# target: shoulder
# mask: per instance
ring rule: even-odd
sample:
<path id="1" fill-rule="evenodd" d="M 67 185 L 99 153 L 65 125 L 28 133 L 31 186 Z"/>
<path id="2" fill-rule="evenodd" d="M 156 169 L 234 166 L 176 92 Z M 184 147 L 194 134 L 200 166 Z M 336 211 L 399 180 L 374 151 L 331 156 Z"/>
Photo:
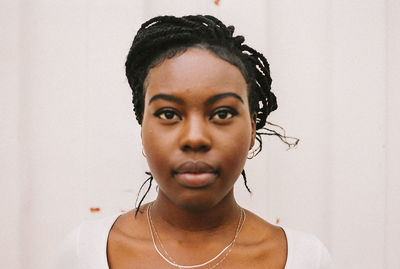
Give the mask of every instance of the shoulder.
<path id="1" fill-rule="evenodd" d="M 96 220 L 87 221 L 83 222 L 80 226 L 76 227 L 79 231 L 79 243 L 80 251 L 83 251 L 86 246 L 92 247 L 93 243 L 103 242 L 107 242 L 108 236 L 111 229 L 117 219 L 121 214 L 117 214 Z"/>
<path id="2" fill-rule="evenodd" d="M 246 232 L 246 238 L 254 238 L 251 241 L 247 240 L 244 244 L 247 250 L 252 247 L 254 253 L 258 253 L 259 260 L 268 268 L 303 269 L 332 269 L 333 267 L 329 252 L 322 242 L 314 235 L 290 229 L 280 227 L 269 223 L 251 212 L 247 211 L 249 218 L 245 231 Z"/>
<path id="3" fill-rule="evenodd" d="M 247 257 L 242 257 L 243 260 L 254 261 L 254 263 L 250 268 L 284 268 L 286 261 L 287 245 L 284 231 L 279 227 L 271 224 L 250 211 L 246 211 L 247 217 L 246 224 L 243 228 L 243 233 L 237 249 L 242 253 L 246 253 Z"/>
<path id="4" fill-rule="evenodd" d="M 285 269 L 300 269 L 304 268 L 311 269 L 313 268 L 318 269 L 329 269 L 333 268 L 331 259 L 329 253 L 327 249 L 323 244 L 316 236 L 302 232 L 289 229 L 284 229 L 286 235 L 288 247 L 287 263 Z"/>
<path id="5" fill-rule="evenodd" d="M 106 249 L 108 236 L 111 228 L 120 214 L 118 214 L 111 216 L 96 220 L 86 221 L 81 224 L 68 234 L 60 246 L 55 263 L 57 266 L 53 268 L 66 268 L 70 269 L 87 268 L 108 268 Z"/>

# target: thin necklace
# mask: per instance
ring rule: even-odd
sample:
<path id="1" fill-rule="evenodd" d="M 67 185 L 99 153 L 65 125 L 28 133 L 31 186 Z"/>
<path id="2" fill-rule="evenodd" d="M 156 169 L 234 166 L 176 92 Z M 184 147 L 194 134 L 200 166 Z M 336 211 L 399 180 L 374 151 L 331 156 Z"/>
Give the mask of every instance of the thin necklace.
<path id="1" fill-rule="evenodd" d="M 211 268 L 214 268 L 220 264 L 229 255 L 236 240 L 244 224 L 246 218 L 246 214 L 242 207 L 240 208 L 241 212 L 240 217 L 234 238 L 224 249 L 213 258 L 201 264 L 195 265 L 180 265 L 175 262 L 170 256 L 163 245 L 153 224 L 150 211 L 153 204 L 152 202 L 147 209 L 147 214 L 148 224 L 154 247 L 158 254 L 168 263 L 173 266 L 186 269 L 202 267 L 214 261 L 224 253 L 228 248 L 229 250 L 221 260 Z M 169 259 L 163 255 L 157 246 L 154 235 L 155 234 L 161 246 L 166 254 L 168 255 Z M 154 233 L 153 231 L 154 228 Z"/>
<path id="2" fill-rule="evenodd" d="M 243 209 L 241 207 L 241 213 L 236 232 L 234 240 L 214 258 L 203 264 L 198 265 L 194 265 L 194 266 L 199 267 L 204 266 L 218 258 L 223 252 L 229 248 L 228 252 L 227 252 L 221 260 L 210 268 L 211 269 L 215 268 L 225 260 L 232 250 L 234 244 L 237 236 L 239 233 L 244 223 L 245 213 Z M 188 266 L 183 266 L 176 263 L 174 259 L 169 255 L 161 240 L 155 227 L 152 221 L 150 211 L 148 212 L 150 223 L 150 228 L 155 231 L 153 231 L 157 240 L 158 240 L 164 252 L 172 263 L 176 264 L 177 267 L 181 269 L 186 267 Z M 157 245 L 154 240 L 153 242 L 155 245 L 156 250 L 157 250 L 156 245 Z M 151 206 L 153 205 L 149 205 L 149 207 Z M 162 256 L 164 255 L 159 254 Z M 243 218 L 243 223 L 242 221 Z"/>

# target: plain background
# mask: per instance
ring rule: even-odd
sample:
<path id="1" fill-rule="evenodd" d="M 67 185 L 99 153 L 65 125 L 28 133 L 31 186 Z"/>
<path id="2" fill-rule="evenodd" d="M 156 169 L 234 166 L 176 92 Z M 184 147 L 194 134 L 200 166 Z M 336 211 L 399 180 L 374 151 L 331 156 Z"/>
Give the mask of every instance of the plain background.
<path id="1" fill-rule="evenodd" d="M 271 114 L 270 120 L 285 127 L 288 133 L 301 139 L 297 149 L 289 150 L 275 137 L 264 138 L 264 151 L 245 165 L 253 195 L 248 195 L 240 178 L 234 190 L 241 205 L 252 210 L 270 222 L 316 234 L 329 249 L 338 268 L 367 269 L 400 269 L 400 232 L 400 175 L 398 162 L 400 149 L 399 107 L 400 35 L 400 2 L 395 0 L 257 0 L 247 1 L 221 0 L 217 6 L 213 0 L 136 1 L 128 0 L 68 0 L 0 0 L 0 162 L 1 192 L 0 199 L 1 223 L 0 268 L 44 268 L 64 235 L 82 221 L 113 214 L 133 208 L 138 188 L 145 178 L 146 164 L 141 152 L 140 130 L 132 110 L 130 90 L 124 74 L 124 61 L 134 35 L 142 22 L 156 15 L 213 14 L 226 23 L 235 25 L 237 34 L 245 35 L 247 43 L 263 53 L 270 62 L 274 89 L 280 108 Z M 100 208 L 99 212 L 92 213 L 89 208 Z M 156 195 L 154 189 L 148 200 Z"/>

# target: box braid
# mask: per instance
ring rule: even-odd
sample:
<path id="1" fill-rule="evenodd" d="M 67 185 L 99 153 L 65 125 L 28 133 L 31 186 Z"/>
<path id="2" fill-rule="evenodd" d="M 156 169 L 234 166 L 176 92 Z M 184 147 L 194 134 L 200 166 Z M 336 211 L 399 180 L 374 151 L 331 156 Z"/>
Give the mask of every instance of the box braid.
<path id="1" fill-rule="evenodd" d="M 129 51 L 125 65 L 127 79 L 132 90 L 134 110 L 137 121 L 141 126 L 143 118 L 146 78 L 149 70 L 160 62 L 186 50 L 191 47 L 198 47 L 209 50 L 221 58 L 238 67 L 247 82 L 250 113 L 255 115 L 256 125 L 256 139 L 259 145 L 252 152 L 253 156 L 258 154 L 262 149 L 262 142 L 261 135 L 276 135 L 290 147 L 297 145 L 298 139 L 286 136 L 282 128 L 267 121 L 268 115 L 278 107 L 276 97 L 271 90 L 272 81 L 268 62 L 262 54 L 245 44 L 243 36 L 234 36 L 234 27 L 225 25 L 215 17 L 208 15 L 192 15 L 183 17 L 165 16 L 160 16 L 153 18 L 142 24 L 135 37 Z M 244 170 L 242 174 L 246 188 L 250 192 Z M 137 207 L 136 215 L 144 198 L 144 196 Z M 278 127 L 278 131 L 274 129 L 273 127 Z M 270 127 L 265 127 L 266 123 Z M 150 185 L 152 180 L 151 176 Z"/>

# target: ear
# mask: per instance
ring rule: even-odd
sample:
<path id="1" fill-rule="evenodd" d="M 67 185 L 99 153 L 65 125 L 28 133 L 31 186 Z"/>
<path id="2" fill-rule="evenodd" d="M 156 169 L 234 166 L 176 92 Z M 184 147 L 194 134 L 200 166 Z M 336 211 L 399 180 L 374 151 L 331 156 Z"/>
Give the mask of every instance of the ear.
<path id="1" fill-rule="evenodd" d="M 251 141 L 250 145 L 249 150 L 252 149 L 255 143 L 256 135 L 256 124 L 257 114 L 255 111 L 251 116 Z"/>
<path id="2" fill-rule="evenodd" d="M 142 149 L 144 149 L 143 140 L 143 130 L 141 125 L 140 130 L 140 135 L 142 147 Z"/>

